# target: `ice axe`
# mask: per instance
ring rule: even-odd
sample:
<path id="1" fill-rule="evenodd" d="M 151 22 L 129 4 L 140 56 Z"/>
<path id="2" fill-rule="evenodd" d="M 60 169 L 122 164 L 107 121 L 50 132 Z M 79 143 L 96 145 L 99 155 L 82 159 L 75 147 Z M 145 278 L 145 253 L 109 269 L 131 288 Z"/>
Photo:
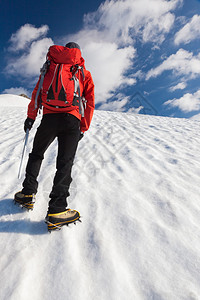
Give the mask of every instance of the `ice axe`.
<path id="1" fill-rule="evenodd" d="M 29 129 L 27 129 L 25 135 L 24 140 L 24 144 L 22 154 L 20 165 L 19 169 L 18 178 L 19 180 L 21 176 L 22 165 L 23 165 L 24 156 L 27 144 L 29 133 Z"/>

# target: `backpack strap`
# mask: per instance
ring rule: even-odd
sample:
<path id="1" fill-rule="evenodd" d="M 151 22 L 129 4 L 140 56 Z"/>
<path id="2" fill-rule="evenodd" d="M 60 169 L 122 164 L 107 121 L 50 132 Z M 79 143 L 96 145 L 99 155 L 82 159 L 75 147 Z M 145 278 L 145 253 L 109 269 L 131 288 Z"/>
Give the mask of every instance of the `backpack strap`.
<path id="1" fill-rule="evenodd" d="M 79 66 L 80 65 L 75 65 L 76 70 L 75 71 L 71 79 L 72 80 L 74 80 L 74 98 L 73 102 L 77 102 L 77 95 L 78 93 L 79 107 L 79 112 L 83 118 L 84 116 L 84 105 L 86 102 L 85 98 L 83 97 L 81 97 L 80 87 L 79 78 L 75 76 L 80 69 L 82 74 L 83 80 L 85 80 L 85 76 L 84 72 L 83 67 Z M 73 68 L 74 68 L 73 66 L 72 70 L 73 72 Z"/>
<path id="2" fill-rule="evenodd" d="M 45 75 L 46 74 L 48 69 L 50 65 L 50 61 L 49 60 L 45 60 L 47 61 L 45 62 L 40 70 L 41 75 L 40 80 L 38 87 L 38 88 L 35 99 L 35 109 L 37 109 L 38 105 L 38 100 L 37 102 L 39 94 L 42 87 Z"/>

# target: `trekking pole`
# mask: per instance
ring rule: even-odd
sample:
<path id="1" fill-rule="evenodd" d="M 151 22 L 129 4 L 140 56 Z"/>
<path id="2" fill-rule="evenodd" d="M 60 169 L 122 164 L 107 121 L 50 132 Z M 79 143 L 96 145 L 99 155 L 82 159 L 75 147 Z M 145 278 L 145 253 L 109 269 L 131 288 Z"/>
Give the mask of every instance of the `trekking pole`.
<path id="1" fill-rule="evenodd" d="M 25 152 L 28 139 L 29 133 L 29 129 L 27 129 L 26 132 L 24 140 L 25 140 L 24 143 L 22 154 L 20 166 L 19 168 L 18 179 L 20 179 L 21 175 L 21 171 L 23 163 L 24 156 Z"/>

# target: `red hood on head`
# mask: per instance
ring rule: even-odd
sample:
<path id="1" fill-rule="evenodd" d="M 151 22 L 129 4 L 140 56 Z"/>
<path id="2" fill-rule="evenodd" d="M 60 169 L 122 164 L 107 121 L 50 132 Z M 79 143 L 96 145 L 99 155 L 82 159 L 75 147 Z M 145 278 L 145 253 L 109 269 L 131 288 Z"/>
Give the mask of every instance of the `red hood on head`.
<path id="1" fill-rule="evenodd" d="M 75 65 L 77 64 L 83 67 L 85 67 L 84 64 L 84 60 L 81 55 L 81 51 L 77 48 L 69 48 L 62 46 L 54 45 L 50 47 L 47 56 L 49 60 L 53 60 L 56 64 L 66 64 Z"/>

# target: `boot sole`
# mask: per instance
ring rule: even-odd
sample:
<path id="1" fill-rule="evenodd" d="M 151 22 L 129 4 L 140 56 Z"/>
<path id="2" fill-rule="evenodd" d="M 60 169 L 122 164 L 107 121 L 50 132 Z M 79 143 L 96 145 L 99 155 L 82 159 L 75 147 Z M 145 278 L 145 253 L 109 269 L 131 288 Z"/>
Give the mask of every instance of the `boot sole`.
<path id="1" fill-rule="evenodd" d="M 76 223 L 77 221 L 82 222 L 80 219 L 80 214 L 79 216 L 73 219 L 57 222 L 53 223 L 48 220 L 45 220 L 46 225 L 47 223 L 48 228 L 48 232 L 54 231 L 57 230 L 61 230 L 61 228 L 65 225 L 69 226 L 67 225 L 74 223 L 76 226 Z"/>
<path id="2" fill-rule="evenodd" d="M 36 202 L 29 201 L 31 202 L 24 203 L 19 200 L 15 199 L 14 200 L 14 204 L 18 204 L 21 208 L 24 208 L 28 210 L 29 212 L 29 210 L 33 210 L 34 204 Z"/>

